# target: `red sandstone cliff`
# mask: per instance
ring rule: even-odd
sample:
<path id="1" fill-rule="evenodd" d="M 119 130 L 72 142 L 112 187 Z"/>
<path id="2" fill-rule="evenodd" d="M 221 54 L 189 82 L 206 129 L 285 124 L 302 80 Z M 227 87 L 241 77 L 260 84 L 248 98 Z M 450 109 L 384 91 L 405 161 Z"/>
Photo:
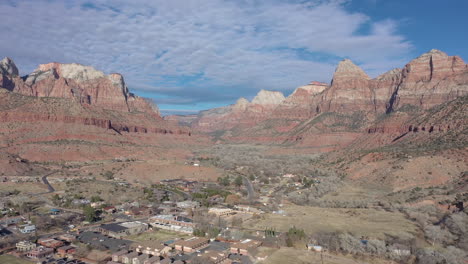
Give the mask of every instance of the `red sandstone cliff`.
<path id="1" fill-rule="evenodd" d="M 326 138 L 330 138 L 330 133 L 338 133 L 335 138 L 340 138 L 340 147 L 350 143 L 362 132 L 372 131 L 407 130 L 409 125 L 402 120 L 387 124 L 385 128 L 376 127 L 375 120 L 393 112 L 413 112 L 422 111 L 468 94 L 468 67 L 460 57 L 448 55 L 438 50 L 431 50 L 410 62 L 401 69 L 395 69 L 372 79 L 359 67 L 348 59 L 341 61 L 337 67 L 330 85 L 314 83 L 298 88 L 288 97 L 264 108 L 241 98 L 235 105 L 204 111 L 192 123 L 192 129 L 201 132 L 215 132 L 223 135 L 224 140 L 252 142 L 258 141 L 275 143 L 290 142 L 300 142 L 310 145 L 310 137 L 315 142 L 320 140 L 319 134 L 323 134 Z M 337 140 L 326 140 L 331 146 Z"/>
<path id="2" fill-rule="evenodd" d="M 12 59 L 4 58 L 0 63 L 0 145 L 6 152 L 33 160 L 79 160 L 104 159 L 125 156 L 141 158 L 153 158 L 158 155 L 163 146 L 171 146 L 171 149 L 178 149 L 174 145 L 182 145 L 191 142 L 190 131 L 187 127 L 181 127 L 172 122 L 168 122 L 162 119 L 156 106 L 151 101 L 135 96 L 129 92 L 124 80 L 120 74 L 105 75 L 91 67 L 77 64 L 66 64 L 52 63 L 40 65 L 34 72 L 23 77 L 18 77 L 18 70 Z"/>

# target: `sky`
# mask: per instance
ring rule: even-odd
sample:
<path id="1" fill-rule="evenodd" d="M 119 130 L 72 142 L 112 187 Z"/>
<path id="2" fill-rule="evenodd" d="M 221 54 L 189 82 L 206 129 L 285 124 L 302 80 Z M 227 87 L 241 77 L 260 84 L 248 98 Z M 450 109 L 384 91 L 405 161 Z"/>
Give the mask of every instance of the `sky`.
<path id="1" fill-rule="evenodd" d="M 0 57 L 10 57 L 15 61 L 22 75 L 30 73 L 40 64 L 51 62 L 78 63 L 92 66 L 107 73 L 117 72 L 123 74 L 129 89 L 136 94 L 153 99 L 163 114 L 186 114 L 234 103 L 240 96 L 251 100 L 260 89 L 280 91 L 287 96 L 297 87 L 315 80 L 329 83 L 338 62 L 345 58 L 351 59 L 373 77 L 397 67 L 402 67 L 412 59 L 434 48 L 468 59 L 468 35 L 465 30 L 468 25 L 468 0 L 317 0 L 313 1 L 295 0 L 71 0 L 0 0 Z"/>

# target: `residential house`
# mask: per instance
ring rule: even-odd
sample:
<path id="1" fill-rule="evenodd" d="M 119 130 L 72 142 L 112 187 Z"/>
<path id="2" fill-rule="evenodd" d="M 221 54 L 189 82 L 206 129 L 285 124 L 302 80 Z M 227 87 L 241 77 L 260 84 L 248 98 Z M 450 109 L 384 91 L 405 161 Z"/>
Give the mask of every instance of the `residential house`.
<path id="1" fill-rule="evenodd" d="M 112 214 L 116 212 L 116 210 L 115 206 L 106 206 L 108 207 L 104 207 L 103 210 L 103 211 L 107 213 Z"/>
<path id="2" fill-rule="evenodd" d="M 0 219 L 0 225 L 7 226 L 19 224 L 21 222 L 25 220 L 22 216 L 13 216 L 11 217 L 5 217 Z"/>
<path id="3" fill-rule="evenodd" d="M 34 259 L 39 259 L 48 257 L 52 257 L 54 252 L 54 249 L 41 246 L 38 247 L 32 250 L 27 253 L 27 257 Z"/>
<path id="4" fill-rule="evenodd" d="M 23 225 L 19 227 L 19 231 L 24 234 L 31 233 L 35 232 L 36 231 L 36 227 L 35 225 L 31 225 L 27 224 L 28 225 Z"/>
<path id="5" fill-rule="evenodd" d="M 34 243 L 29 241 L 21 241 L 17 243 L 16 242 L 16 247 L 17 251 L 22 252 L 30 251 L 31 250 L 36 248 L 38 246 Z"/>

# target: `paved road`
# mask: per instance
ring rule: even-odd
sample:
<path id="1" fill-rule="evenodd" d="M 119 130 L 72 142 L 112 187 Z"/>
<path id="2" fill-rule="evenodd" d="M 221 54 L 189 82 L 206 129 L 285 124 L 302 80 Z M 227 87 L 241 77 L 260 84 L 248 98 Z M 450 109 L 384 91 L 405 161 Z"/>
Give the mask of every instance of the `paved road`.
<path id="1" fill-rule="evenodd" d="M 55 190 L 52 186 L 47 179 L 47 177 L 51 175 L 56 173 L 58 171 L 54 171 L 41 177 L 42 180 L 45 185 L 47 186 L 48 190 L 47 192 L 36 193 L 34 194 L 30 194 L 30 196 L 38 196 L 55 192 Z"/>
<path id="2" fill-rule="evenodd" d="M 253 201 L 255 198 L 255 192 L 253 186 L 251 182 L 248 178 L 244 176 L 243 178 L 244 182 L 244 184 L 247 190 L 248 196 L 249 201 Z"/>
<path id="3" fill-rule="evenodd" d="M 43 176 L 42 179 L 43 183 L 47 185 L 49 191 L 47 192 L 50 193 L 55 192 L 55 190 L 52 186 L 47 179 L 47 177 L 57 172 L 54 172 L 56 171 L 52 172 L 48 174 Z"/>

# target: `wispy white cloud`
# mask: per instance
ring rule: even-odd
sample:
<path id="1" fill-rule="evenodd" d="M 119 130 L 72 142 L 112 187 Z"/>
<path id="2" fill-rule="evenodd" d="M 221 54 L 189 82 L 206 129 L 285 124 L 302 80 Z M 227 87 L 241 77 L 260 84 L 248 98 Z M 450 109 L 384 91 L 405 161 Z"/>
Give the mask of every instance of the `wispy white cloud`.
<path id="1" fill-rule="evenodd" d="M 362 65 L 372 76 L 404 63 L 411 45 L 404 37 L 398 34 L 398 22 L 393 20 L 373 21 L 365 14 L 349 12 L 344 6 L 342 1 L 312 1 L 305 4 L 301 1 L 209 0 L 140 0 L 128 1 L 120 0 L 70 1 L 48 0 L 28 0 L 15 2 L 0 2 L 0 17 L 2 17 L 0 55 L 13 57 L 24 73 L 31 71 L 39 64 L 51 61 L 74 62 L 92 65 L 107 72 L 118 72 L 123 73 L 130 88 L 176 97 L 174 104 L 200 101 L 225 100 L 243 95 L 252 95 L 260 89 L 282 90 L 288 91 L 311 80 L 329 81 L 338 60 L 343 57 L 349 57 Z"/>

